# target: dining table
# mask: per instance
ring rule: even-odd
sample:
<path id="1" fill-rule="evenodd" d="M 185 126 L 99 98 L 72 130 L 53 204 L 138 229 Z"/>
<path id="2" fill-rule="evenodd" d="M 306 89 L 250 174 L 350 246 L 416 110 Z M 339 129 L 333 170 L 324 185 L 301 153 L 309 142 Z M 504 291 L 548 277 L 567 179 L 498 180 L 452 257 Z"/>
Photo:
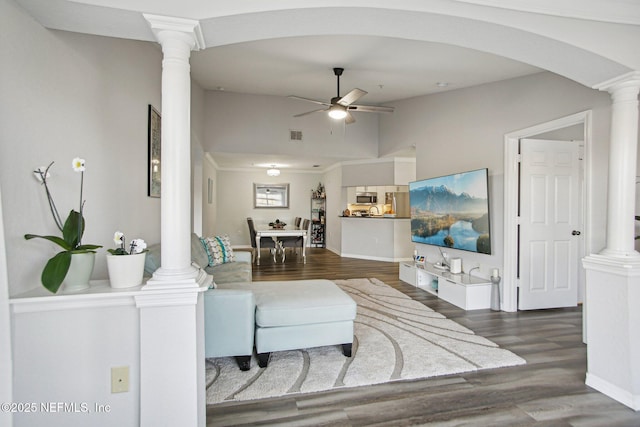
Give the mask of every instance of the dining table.
<path id="1" fill-rule="evenodd" d="M 271 237 L 276 243 L 276 251 L 283 251 L 283 262 L 284 260 L 284 249 L 281 243 L 278 239 L 280 237 L 303 237 L 302 253 L 303 263 L 306 264 L 306 254 L 305 250 L 307 245 L 307 230 L 297 227 L 275 227 L 264 225 L 256 228 L 256 238 L 255 236 L 257 253 L 256 260 L 256 265 L 260 265 L 260 257 L 261 247 L 260 243 L 262 237 Z"/>

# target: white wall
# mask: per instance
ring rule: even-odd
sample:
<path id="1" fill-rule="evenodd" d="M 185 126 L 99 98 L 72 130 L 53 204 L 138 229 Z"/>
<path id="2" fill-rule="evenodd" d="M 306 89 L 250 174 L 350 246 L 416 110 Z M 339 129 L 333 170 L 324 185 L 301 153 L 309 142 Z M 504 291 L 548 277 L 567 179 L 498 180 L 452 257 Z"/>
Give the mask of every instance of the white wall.
<path id="1" fill-rule="evenodd" d="M 283 169 L 279 177 L 269 177 L 264 170 L 254 171 L 238 171 L 218 170 L 217 175 L 217 217 L 216 226 L 213 235 L 228 234 L 233 245 L 250 246 L 250 240 L 246 217 L 252 217 L 256 223 L 267 223 L 279 219 L 288 224 L 292 224 L 295 217 L 310 219 L 311 199 L 311 193 L 323 179 L 322 173 L 301 173 L 289 172 Z M 273 184 L 280 183 L 290 183 L 290 205 L 289 209 L 254 208 L 253 193 L 253 183 Z"/>
<path id="2" fill-rule="evenodd" d="M 606 190 L 610 112 L 610 98 L 608 94 L 593 90 L 551 73 L 541 73 L 533 75 L 485 85 L 399 101 L 394 104 L 396 113 L 380 118 L 380 137 L 381 151 L 390 152 L 416 144 L 416 180 L 462 171 L 488 167 L 490 176 L 492 256 L 455 251 L 453 256 L 461 256 L 466 264 L 481 263 L 486 276 L 490 267 L 502 268 L 503 250 L 503 238 L 504 134 L 593 108 L 593 142 L 590 169 L 594 189 L 590 211 L 593 227 L 585 233 L 591 247 L 597 251 L 605 244 Z M 417 245 L 419 250 L 432 258 L 438 257 L 438 249 L 425 245 Z"/>
<path id="3" fill-rule="evenodd" d="M 325 115 L 314 114 L 298 118 L 292 117 L 295 114 L 316 109 L 317 105 L 276 96 L 247 95 L 208 90 L 206 94 L 206 136 L 205 151 L 215 153 L 222 152 L 259 154 L 296 157 L 317 157 L 329 159 L 356 158 L 376 158 L 378 154 L 378 114 L 359 114 L 356 122 L 346 127 L 331 120 Z M 289 140 L 289 131 L 293 129 L 303 131 L 303 142 L 293 142 Z M 332 161 L 323 165 L 328 166 Z"/>
<path id="4" fill-rule="evenodd" d="M 160 199 L 147 198 L 147 104 L 160 108 L 161 52 L 154 44 L 47 30 L 28 17 L 11 1 L 3 0 L 0 4 L 0 24 L 3 29 L 0 46 L 4 58 L 0 78 L 0 91 L 3 99 L 0 105 L 0 177 L 3 187 L 2 201 L 4 213 L 10 295 L 40 287 L 40 271 L 57 248 L 49 242 L 24 240 L 24 233 L 59 234 L 48 208 L 44 191 L 31 174 L 34 168 L 56 161 L 52 171 L 51 189 L 61 215 L 65 218 L 71 209 L 79 209 L 79 175 L 71 170 L 71 160 L 78 155 L 86 159 L 85 185 L 84 189 L 86 230 L 83 242 L 113 247 L 112 236 L 117 229 L 123 231 L 127 238 L 142 238 L 151 244 L 160 240 Z M 94 278 L 107 278 L 105 249 L 101 249 L 96 259 Z"/>

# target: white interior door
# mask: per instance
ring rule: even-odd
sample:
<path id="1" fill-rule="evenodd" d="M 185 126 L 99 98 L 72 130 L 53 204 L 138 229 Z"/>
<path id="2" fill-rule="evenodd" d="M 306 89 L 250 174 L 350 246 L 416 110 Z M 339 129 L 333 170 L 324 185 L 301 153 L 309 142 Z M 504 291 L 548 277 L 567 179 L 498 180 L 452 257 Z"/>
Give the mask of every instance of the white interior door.
<path id="1" fill-rule="evenodd" d="M 579 244 L 581 240 L 580 183 L 579 142 L 523 139 L 520 146 L 521 160 L 520 190 L 519 299 L 519 310 L 577 306 L 578 282 Z"/>

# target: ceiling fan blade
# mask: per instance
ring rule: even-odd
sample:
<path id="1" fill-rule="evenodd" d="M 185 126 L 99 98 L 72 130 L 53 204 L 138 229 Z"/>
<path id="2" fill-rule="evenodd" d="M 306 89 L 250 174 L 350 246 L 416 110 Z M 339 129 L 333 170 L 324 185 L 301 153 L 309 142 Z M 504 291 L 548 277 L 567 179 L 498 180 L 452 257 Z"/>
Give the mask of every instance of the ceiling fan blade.
<path id="1" fill-rule="evenodd" d="M 324 102 L 306 98 L 290 95 L 288 98 L 300 100 L 310 102 L 321 105 L 330 106 L 331 104 Z"/>
<path id="2" fill-rule="evenodd" d="M 347 113 L 347 114 L 344 120 L 345 120 L 345 124 L 350 124 L 355 122 L 356 121 L 354 117 L 348 112 Z"/>
<path id="3" fill-rule="evenodd" d="M 365 112 L 386 113 L 390 113 L 394 112 L 394 107 L 380 106 L 353 105 L 350 105 L 347 107 L 349 111 Z"/>
<path id="4" fill-rule="evenodd" d="M 368 93 L 368 92 L 365 91 L 357 88 L 355 88 L 345 95 L 338 100 L 336 102 L 341 105 L 346 106 L 348 106 L 359 99 L 360 98 Z"/>
<path id="5" fill-rule="evenodd" d="M 311 114 L 313 113 L 327 111 L 327 109 L 316 109 L 318 110 L 314 110 L 303 113 L 298 114 L 293 116 L 294 117 L 299 117 Z"/>

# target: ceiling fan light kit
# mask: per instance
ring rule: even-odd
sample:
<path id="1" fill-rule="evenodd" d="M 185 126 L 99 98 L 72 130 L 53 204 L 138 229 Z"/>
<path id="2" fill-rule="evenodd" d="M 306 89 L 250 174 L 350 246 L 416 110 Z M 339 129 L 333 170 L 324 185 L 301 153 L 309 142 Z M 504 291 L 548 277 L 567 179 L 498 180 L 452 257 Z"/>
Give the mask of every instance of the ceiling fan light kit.
<path id="1" fill-rule="evenodd" d="M 345 123 L 348 124 L 355 122 L 355 119 L 349 111 L 384 113 L 390 113 L 394 111 L 394 107 L 356 105 L 352 104 L 369 92 L 356 88 L 352 90 L 344 96 L 340 97 L 340 77 L 345 69 L 341 68 L 334 68 L 333 70 L 337 80 L 337 96 L 332 98 L 329 103 L 295 96 L 290 96 L 290 98 L 297 99 L 322 105 L 329 108 L 323 108 L 295 115 L 293 117 L 301 117 L 313 113 L 326 111 L 331 118 L 336 119 L 345 119 Z"/>
<path id="2" fill-rule="evenodd" d="M 329 108 L 328 113 L 329 116 L 334 119 L 343 119 L 347 116 L 347 112 L 344 107 L 343 107 L 339 105 L 333 105 L 333 106 Z"/>

